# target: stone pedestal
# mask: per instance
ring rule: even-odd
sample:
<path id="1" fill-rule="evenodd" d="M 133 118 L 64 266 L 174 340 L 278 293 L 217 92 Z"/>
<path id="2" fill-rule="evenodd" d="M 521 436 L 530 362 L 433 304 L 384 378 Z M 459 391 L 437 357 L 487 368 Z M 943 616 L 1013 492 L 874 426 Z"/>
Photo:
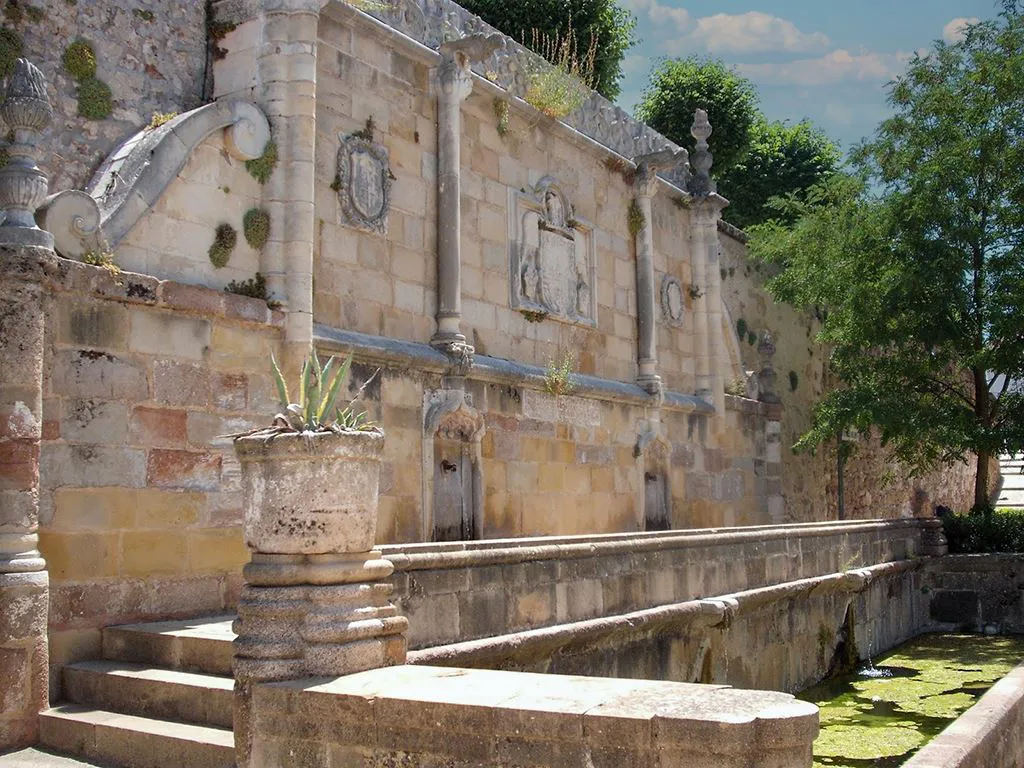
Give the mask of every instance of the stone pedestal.
<path id="1" fill-rule="evenodd" d="M 38 551 L 39 467 L 42 415 L 42 377 L 46 284 L 56 270 L 56 257 L 51 249 L 0 244 L 0 371 L 0 751 L 35 743 L 38 733 L 38 713 L 48 705 L 48 663 L 47 624 L 49 588 L 45 562 Z"/>
<path id="2" fill-rule="evenodd" d="M 922 530 L 921 539 L 921 554 L 925 556 L 936 556 L 948 554 L 948 543 L 944 533 L 943 524 L 940 519 L 933 517 L 918 520 Z"/>
<path id="3" fill-rule="evenodd" d="M 317 677 L 335 677 L 405 662 L 407 621 L 390 602 L 392 564 L 373 548 L 377 515 L 377 476 L 382 438 L 377 432 L 349 434 L 282 435 L 269 442 L 250 436 L 236 441 L 236 453 L 241 461 L 245 512 L 245 539 L 253 554 L 243 571 L 244 584 L 235 625 L 235 700 L 234 727 L 237 764 L 244 768 L 252 766 L 253 721 L 252 692 L 257 683 Z"/>

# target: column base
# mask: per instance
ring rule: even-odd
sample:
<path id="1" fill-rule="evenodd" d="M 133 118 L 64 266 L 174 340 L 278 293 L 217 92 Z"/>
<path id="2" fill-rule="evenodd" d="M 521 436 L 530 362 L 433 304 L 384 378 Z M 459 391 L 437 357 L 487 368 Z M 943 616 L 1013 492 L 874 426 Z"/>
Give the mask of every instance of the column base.
<path id="1" fill-rule="evenodd" d="M 30 746 L 38 741 L 39 713 L 47 708 L 49 691 L 48 650 L 47 636 L 49 583 L 46 570 L 30 573 L 0 573 L 0 752 Z"/>

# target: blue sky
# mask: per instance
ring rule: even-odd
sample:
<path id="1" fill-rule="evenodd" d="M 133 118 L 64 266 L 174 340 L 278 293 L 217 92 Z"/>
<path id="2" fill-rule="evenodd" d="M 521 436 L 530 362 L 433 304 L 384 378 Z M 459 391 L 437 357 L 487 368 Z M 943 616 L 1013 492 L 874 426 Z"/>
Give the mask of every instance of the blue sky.
<path id="1" fill-rule="evenodd" d="M 718 57 L 753 81 L 759 90 L 762 110 L 769 119 L 797 121 L 808 117 L 847 149 L 862 138 L 871 135 L 878 123 L 890 113 L 885 102 L 885 83 L 903 71 L 905 61 L 916 50 L 928 49 L 935 39 L 953 39 L 964 20 L 993 18 L 998 10 L 994 0 L 797 0 L 619 0 L 638 17 L 637 33 L 642 42 L 630 50 L 624 63 L 625 78 L 618 104 L 631 113 L 658 58 L 697 54 Z"/>

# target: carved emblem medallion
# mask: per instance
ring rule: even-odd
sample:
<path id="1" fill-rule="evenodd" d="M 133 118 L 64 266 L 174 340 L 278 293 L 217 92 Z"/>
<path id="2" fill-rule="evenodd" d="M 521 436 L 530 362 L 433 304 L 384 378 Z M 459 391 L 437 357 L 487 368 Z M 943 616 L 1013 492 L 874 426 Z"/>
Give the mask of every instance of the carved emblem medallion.
<path id="1" fill-rule="evenodd" d="M 382 234 L 386 233 L 390 201 L 392 178 L 388 153 L 384 146 L 358 135 L 342 136 L 338 156 L 336 186 L 344 223 L 357 228 Z"/>
<path id="2" fill-rule="evenodd" d="M 685 311 L 685 303 L 682 285 L 678 279 L 669 275 L 665 275 L 662 281 L 661 290 L 661 301 L 662 309 L 666 322 L 672 325 L 682 325 Z"/>

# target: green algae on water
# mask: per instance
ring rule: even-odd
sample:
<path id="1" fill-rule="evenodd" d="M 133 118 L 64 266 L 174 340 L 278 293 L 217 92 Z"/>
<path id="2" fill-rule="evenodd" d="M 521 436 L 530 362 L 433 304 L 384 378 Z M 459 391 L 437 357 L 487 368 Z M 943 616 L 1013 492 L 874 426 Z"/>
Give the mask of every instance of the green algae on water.
<path id="1" fill-rule="evenodd" d="M 973 705 L 984 692 L 1024 659 L 1024 637 L 991 637 L 961 634 L 935 634 L 920 636 L 876 660 L 876 675 L 854 674 L 828 680 L 800 694 L 800 698 L 817 704 L 821 710 L 821 732 L 814 746 L 815 768 L 897 768 L 922 746 Z M 878 670 L 887 672 L 892 676 L 880 676 Z"/>

